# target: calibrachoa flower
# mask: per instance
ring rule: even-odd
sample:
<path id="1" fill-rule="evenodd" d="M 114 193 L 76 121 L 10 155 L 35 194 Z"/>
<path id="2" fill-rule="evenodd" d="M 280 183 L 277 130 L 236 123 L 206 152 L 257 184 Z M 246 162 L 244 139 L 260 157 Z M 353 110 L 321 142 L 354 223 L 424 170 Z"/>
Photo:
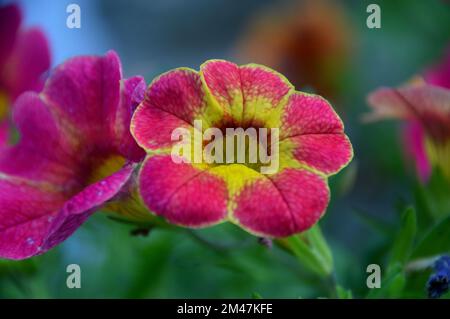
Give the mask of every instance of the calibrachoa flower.
<path id="1" fill-rule="evenodd" d="M 272 237 L 282 237 L 306 230 L 318 221 L 324 213 L 329 201 L 328 176 L 335 174 L 351 160 L 353 152 L 350 142 L 345 134 L 342 122 L 327 101 L 319 96 L 296 91 L 286 78 L 270 69 L 260 65 L 251 64 L 240 67 L 230 62 L 219 60 L 212 60 L 203 64 L 199 72 L 185 68 L 176 69 L 162 75 L 153 81 L 147 90 L 145 98 L 134 113 L 131 125 L 131 131 L 139 145 L 147 151 L 147 156 L 140 171 L 138 180 L 141 197 L 149 209 L 173 223 L 190 227 L 203 227 L 229 220 L 256 235 Z M 261 174 L 256 164 L 245 163 L 212 164 L 202 163 L 177 163 L 172 160 L 171 150 L 176 141 L 172 140 L 171 133 L 179 127 L 194 131 L 195 120 L 202 120 L 203 130 L 210 128 L 258 128 L 279 128 L 279 171 L 270 175 Z"/>
<path id="2" fill-rule="evenodd" d="M 21 20 L 21 13 L 17 5 L 9 5 L 0 8 L 0 116 L 0 145 L 5 143 L 8 137 L 8 127 L 6 120 L 9 113 L 9 109 L 15 99 L 23 92 L 29 90 L 41 90 L 43 83 L 41 76 L 50 66 L 50 54 L 47 41 L 43 33 L 38 28 L 32 28 L 24 30 L 20 28 Z"/>
<path id="3" fill-rule="evenodd" d="M 127 188 L 135 166 L 145 154 L 135 143 L 129 131 L 129 124 L 133 110 L 143 97 L 145 83 L 142 77 L 134 77 L 126 80 L 122 79 L 120 60 L 114 52 L 108 52 L 104 57 L 86 56 L 73 58 L 53 70 L 41 93 L 27 92 L 19 97 L 14 107 L 13 118 L 21 136 L 17 145 L 8 147 L 0 153 L 0 257 L 14 259 L 26 258 L 46 251 L 67 238 L 96 210 L 106 204 L 112 209 L 117 208 L 114 200 L 119 197 L 127 198 Z"/>
<path id="4" fill-rule="evenodd" d="M 431 173 L 432 166 L 439 167 L 450 180 L 450 53 L 443 63 L 426 72 L 424 78 L 416 80 L 400 88 L 381 88 L 369 95 L 368 101 L 375 111 L 368 117 L 372 119 L 395 118 L 404 120 L 408 123 L 404 132 L 407 148 L 414 158 L 418 175 L 423 182 L 427 181 Z"/>

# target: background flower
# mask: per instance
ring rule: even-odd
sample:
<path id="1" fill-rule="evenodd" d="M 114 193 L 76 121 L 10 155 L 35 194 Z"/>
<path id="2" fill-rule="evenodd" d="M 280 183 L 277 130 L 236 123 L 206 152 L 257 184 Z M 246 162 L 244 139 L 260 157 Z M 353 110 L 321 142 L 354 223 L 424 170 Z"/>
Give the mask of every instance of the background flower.
<path id="1" fill-rule="evenodd" d="M 339 96 L 345 70 L 351 51 L 351 30 L 346 13 L 338 2 L 325 0 L 308 0 L 300 2 L 290 3 L 284 7 L 276 6 L 252 20 L 248 29 L 240 41 L 239 54 L 243 60 L 263 64 L 278 70 L 287 76 L 297 88 L 311 87 L 318 94 L 333 100 Z"/>
<path id="2" fill-rule="evenodd" d="M 44 252 L 67 238 L 97 209 L 120 194 L 132 176 L 134 164 L 142 158 L 143 152 L 133 141 L 128 128 L 132 112 L 142 97 L 146 85 L 142 77 L 134 77 L 126 80 L 122 79 L 120 60 L 114 52 L 108 52 L 104 57 L 86 56 L 73 58 L 53 70 L 41 93 L 28 92 L 19 97 L 14 108 L 13 119 L 21 135 L 18 145 L 5 148 L 0 155 L 0 256 L 4 258 L 23 259 Z"/>
<path id="3" fill-rule="evenodd" d="M 21 26 L 22 18 L 20 9 L 17 5 L 13 4 L 0 7 L 0 112 L 0 144 L 6 143 L 8 136 L 8 126 L 5 122 L 7 118 L 13 102 L 22 92 L 29 90 L 33 90 L 37 91 L 41 89 L 43 82 L 42 75 L 50 66 L 50 53 L 48 43 L 44 34 L 39 28 L 33 28 L 23 29 Z"/>
<path id="4" fill-rule="evenodd" d="M 276 237 L 283 237 L 306 230 L 316 223 L 325 211 L 329 200 L 327 177 L 336 173 L 350 161 L 353 155 L 351 145 L 343 130 L 343 124 L 327 101 L 318 96 L 295 91 L 292 85 L 281 75 L 263 66 L 252 64 L 239 67 L 227 61 L 213 60 L 203 64 L 199 73 L 185 68 L 173 70 L 155 79 L 148 89 L 144 100 L 134 114 L 131 126 L 133 135 L 148 154 L 140 172 L 139 185 L 141 195 L 148 208 L 173 223 L 191 227 L 202 227 L 228 220 L 257 235 Z M 204 121 L 203 128 L 214 127 L 223 131 L 227 128 L 280 128 L 279 154 L 280 168 L 274 175 L 264 175 L 250 163 L 210 164 L 175 163 L 171 156 L 171 146 L 177 142 L 171 140 L 172 130 L 182 127 L 192 130 L 195 119 Z"/>
<path id="5" fill-rule="evenodd" d="M 424 81 L 418 79 L 398 89 L 380 89 L 369 95 L 368 102 L 374 109 L 374 113 L 368 117 L 373 119 L 388 118 L 396 118 L 406 120 L 408 124 L 404 132 L 407 148 L 414 158 L 418 174 L 422 181 L 427 181 L 431 173 L 431 165 L 439 167 L 450 180 L 450 80 L 449 66 L 450 54 L 448 60 L 444 60 L 442 64 L 431 69 L 427 72 Z"/>

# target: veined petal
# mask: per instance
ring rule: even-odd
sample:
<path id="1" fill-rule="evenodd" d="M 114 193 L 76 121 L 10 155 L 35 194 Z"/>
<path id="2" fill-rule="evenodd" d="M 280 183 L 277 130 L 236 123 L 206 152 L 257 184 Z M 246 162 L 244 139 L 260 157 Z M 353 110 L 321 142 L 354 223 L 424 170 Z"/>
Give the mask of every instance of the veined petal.
<path id="1" fill-rule="evenodd" d="M 132 78 L 121 81 L 121 93 L 119 105 L 115 114 L 111 112 L 108 116 L 107 124 L 108 122 L 111 127 L 112 136 L 117 137 L 116 141 L 118 150 L 126 158 L 137 162 L 143 159 L 145 155 L 145 151 L 139 147 L 133 138 L 130 131 L 130 124 L 132 116 L 139 103 L 143 100 L 146 87 L 145 81 L 140 75 Z"/>
<path id="2" fill-rule="evenodd" d="M 207 102 L 200 78 L 199 74 L 192 70 L 183 68 L 171 71 L 164 74 L 154 80 L 147 90 L 144 101 L 138 107 L 132 119 L 131 128 L 132 133 L 139 145 L 145 149 L 155 150 L 172 145 L 171 136 L 172 131 L 177 128 L 184 128 L 191 129 L 196 118 L 201 119 L 202 112 L 205 108 Z"/>
<path id="3" fill-rule="evenodd" d="M 144 163 L 139 176 L 140 190 L 140 194 L 148 208 L 153 211 L 158 215 L 165 217 L 171 223 L 192 227 L 203 227 L 218 223 L 226 217 L 227 213 L 227 189 L 224 181 L 208 172 L 208 170 L 202 170 L 191 165 L 183 163 L 179 164 L 174 163 L 170 155 L 161 156 L 157 155 L 148 157 Z"/>
<path id="4" fill-rule="evenodd" d="M 280 143 L 288 143 L 292 148 L 293 155 L 296 160 L 310 168 L 326 175 L 331 175 L 336 173 L 339 171 L 349 163 L 353 156 L 353 151 L 352 146 L 348 138 L 345 134 L 307 134 L 305 135 L 298 135 L 285 140 Z"/>
<path id="5" fill-rule="evenodd" d="M 236 64 L 223 60 L 210 60 L 201 65 L 200 70 L 200 74 L 205 85 L 205 90 L 210 93 L 212 97 L 211 104 L 218 103 L 218 107 L 216 108 L 216 112 L 220 112 L 225 119 L 231 122 L 241 123 L 243 114 L 244 103 L 241 80 L 240 69 Z"/>
<path id="6" fill-rule="evenodd" d="M 134 165 L 130 164 L 125 166 L 117 172 L 87 187 L 66 202 L 62 208 L 57 214 L 46 235 L 41 248 L 41 252 L 45 252 L 60 243 L 66 239 L 84 223 L 87 218 L 91 215 L 100 207 L 119 193 L 131 176 L 135 167 Z"/>
<path id="7" fill-rule="evenodd" d="M 369 115 L 372 118 L 395 118 L 419 121 L 429 136 L 440 144 L 450 138 L 450 90 L 431 85 L 420 85 L 416 86 L 406 86 L 398 89 L 382 88 L 369 95 L 368 101 L 375 112 Z"/>
<path id="8" fill-rule="evenodd" d="M 80 140 L 101 141 L 111 144 L 111 131 L 106 129 L 105 120 L 111 114 L 116 114 L 120 99 L 120 85 L 121 73 L 120 60 L 114 52 L 110 51 L 104 57 L 94 56 L 85 56 L 72 58 L 55 69 L 46 83 L 41 95 L 45 103 L 49 105 L 66 128 L 65 129 L 77 135 Z"/>
<path id="9" fill-rule="evenodd" d="M 274 111 L 286 97 L 293 87 L 285 77 L 275 71 L 261 65 L 253 64 L 244 65 L 240 67 L 233 63 L 222 60 L 211 60 L 204 63 L 201 67 L 200 73 L 205 84 L 207 90 L 212 96 L 214 101 L 218 103 L 220 111 L 223 112 L 223 122 L 230 123 L 241 126 L 251 126 L 254 122 L 258 122 L 255 124 L 265 124 L 266 119 L 271 116 Z"/>
<path id="10" fill-rule="evenodd" d="M 64 202 L 65 198 L 64 194 L 52 188 L 54 186 L 43 183 L 32 183 L 26 180 L 0 174 L 0 258 L 21 259 L 27 258 L 39 253 L 43 238 L 48 231 L 55 215 Z"/>
<path id="11" fill-rule="evenodd" d="M 240 73 L 244 105 L 243 122 L 252 125 L 265 125 L 271 127 L 280 127 L 279 122 L 280 111 L 286 103 L 289 96 L 294 90 L 292 84 L 281 74 L 271 69 L 261 65 L 255 64 L 248 64 L 240 67 Z"/>
<path id="12" fill-rule="evenodd" d="M 343 123 L 326 99 L 316 95 L 297 92 L 289 96 L 289 100 L 283 112 L 282 122 L 280 135 L 280 139 L 308 134 L 333 134 L 342 133 L 344 129 Z"/>
<path id="13" fill-rule="evenodd" d="M 236 207 L 233 212 L 232 217 L 235 222 L 250 232 L 260 236 L 279 237 L 285 237 L 306 230 L 317 222 L 324 213 L 329 201 L 329 190 L 325 179 L 306 170 L 298 169 L 286 169 L 274 176 L 266 176 L 262 179 L 257 179 L 252 183 L 246 185 L 234 199 Z"/>
<path id="14" fill-rule="evenodd" d="M 75 155 L 76 151 L 76 144 L 69 134 L 64 134 L 56 122 L 54 116 L 36 93 L 32 92 L 27 92 L 20 96 L 15 105 L 13 115 L 14 122 L 20 133 L 20 140 L 17 145 L 4 148 L 0 154 L 0 171 L 6 174 L 17 176 L 31 180 L 63 185 L 74 176 L 76 167 L 78 167 L 78 162 Z"/>

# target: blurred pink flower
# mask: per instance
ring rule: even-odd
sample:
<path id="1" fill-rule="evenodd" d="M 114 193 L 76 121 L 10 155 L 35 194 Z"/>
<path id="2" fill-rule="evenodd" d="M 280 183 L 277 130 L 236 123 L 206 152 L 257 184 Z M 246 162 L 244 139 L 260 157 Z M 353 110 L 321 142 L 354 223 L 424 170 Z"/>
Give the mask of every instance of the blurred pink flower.
<path id="1" fill-rule="evenodd" d="M 426 182 L 430 176 L 433 166 L 439 167 L 450 180 L 450 50 L 442 62 L 426 71 L 423 79 L 416 80 L 400 88 L 381 88 L 370 94 L 367 100 L 375 111 L 369 117 L 373 119 L 386 118 L 398 118 L 408 121 L 403 133 L 407 152 L 413 156 L 415 162 L 418 175 L 422 182 Z"/>
<path id="2" fill-rule="evenodd" d="M 128 200 L 127 189 L 136 164 L 146 154 L 137 145 L 130 134 L 129 125 L 133 111 L 143 97 L 145 86 L 143 77 L 122 78 L 120 60 L 114 52 L 108 52 L 104 57 L 85 56 L 73 58 L 53 70 L 41 93 L 29 92 L 22 94 L 16 101 L 13 112 L 13 120 L 21 135 L 18 145 L 5 147 L 0 154 L 0 257 L 12 259 L 22 259 L 42 253 L 66 239 L 96 210 L 105 205 L 112 209 L 118 196 Z"/>
<path id="3" fill-rule="evenodd" d="M 30 28 L 25 30 L 20 27 L 22 18 L 19 6 L 12 4 L 0 8 L 0 117 L 0 145 L 4 145 L 8 138 L 8 127 L 5 123 L 10 112 L 10 108 L 14 100 L 23 92 L 29 90 L 37 91 L 41 89 L 43 84 L 41 76 L 50 66 L 50 52 L 47 40 L 43 33 L 38 28 Z"/>

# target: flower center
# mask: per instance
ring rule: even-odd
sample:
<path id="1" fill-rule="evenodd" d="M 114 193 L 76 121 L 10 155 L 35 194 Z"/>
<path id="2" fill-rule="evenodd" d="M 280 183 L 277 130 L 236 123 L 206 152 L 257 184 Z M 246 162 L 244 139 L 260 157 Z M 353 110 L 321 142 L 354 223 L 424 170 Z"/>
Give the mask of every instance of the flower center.
<path id="1" fill-rule="evenodd" d="M 116 154 L 105 156 L 93 156 L 89 158 L 90 172 L 86 180 L 86 184 L 89 185 L 93 184 L 107 177 L 120 170 L 124 165 L 126 161 L 124 157 Z"/>
<path id="2" fill-rule="evenodd" d="M 272 161 L 279 155 L 274 153 L 278 152 L 278 129 L 269 129 L 261 125 L 245 125 L 239 126 L 234 123 L 223 123 L 216 128 L 210 128 L 204 131 L 203 152 L 206 162 L 214 166 L 237 164 L 241 164 L 255 171 L 261 171 L 266 166 L 270 166 Z"/>
<path id="3" fill-rule="evenodd" d="M 4 119 L 7 116 L 9 107 L 9 101 L 8 97 L 4 92 L 0 91 L 0 121 Z"/>

